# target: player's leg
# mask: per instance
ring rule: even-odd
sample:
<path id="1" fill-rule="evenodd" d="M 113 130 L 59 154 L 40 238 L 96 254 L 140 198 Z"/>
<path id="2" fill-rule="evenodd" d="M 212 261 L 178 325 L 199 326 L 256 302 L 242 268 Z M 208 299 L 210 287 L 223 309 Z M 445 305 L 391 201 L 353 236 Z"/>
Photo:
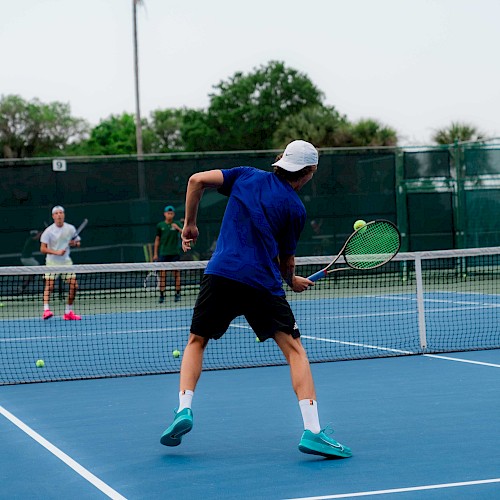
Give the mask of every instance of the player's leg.
<path id="1" fill-rule="evenodd" d="M 282 332 L 276 332 L 274 339 L 284 354 L 290 367 L 292 385 L 297 396 L 304 423 L 304 430 L 298 448 L 304 453 L 318 455 L 326 457 L 349 457 L 353 454 L 350 449 L 331 438 L 329 428 L 321 429 L 319 422 L 319 418 L 313 378 L 306 352 L 299 338 L 294 338 L 289 334 Z"/>
<path id="2" fill-rule="evenodd" d="M 67 303 L 65 310 L 65 315 L 64 313 L 63 319 L 68 320 L 81 320 L 81 316 L 78 315 L 73 312 L 73 304 L 75 300 L 78 287 L 78 283 L 77 280 L 76 275 L 72 274 L 68 274 L 66 277 L 66 281 L 69 287 L 69 291 Z"/>
<path id="3" fill-rule="evenodd" d="M 187 344 L 183 354 L 180 373 L 180 392 L 188 390 L 195 392 L 194 391 L 202 371 L 203 355 L 209 339 L 191 333 Z"/>
<path id="4" fill-rule="evenodd" d="M 276 332 L 274 339 L 284 355 L 289 365 L 292 383 L 292 386 L 299 400 L 306 400 L 304 399 L 316 400 L 316 395 L 313 378 L 308 358 L 305 350 L 301 342 L 300 338 L 293 338 L 290 334 L 282 332 Z"/>
<path id="5" fill-rule="evenodd" d="M 261 293 L 253 297 L 245 313 L 247 319 L 261 341 L 272 337 L 284 355 L 289 365 L 293 389 L 297 396 L 301 413 L 303 418 L 304 430 L 299 446 L 299 450 L 305 453 L 317 454 L 326 457 L 351 457 L 351 451 L 325 434 L 326 428 L 322 430 L 320 426 L 314 382 L 307 354 L 300 339 L 300 333 L 290 306 L 284 296 L 265 295 Z"/>
<path id="6" fill-rule="evenodd" d="M 159 302 L 162 303 L 164 302 L 165 298 L 164 299 L 165 294 L 166 284 L 166 271 L 159 271 L 159 287 L 160 295 Z"/>
<path id="7" fill-rule="evenodd" d="M 175 285 L 175 299 L 174 299 L 177 303 L 181 298 L 181 275 L 180 271 L 174 271 Z"/>
<path id="8" fill-rule="evenodd" d="M 299 400 L 310 399 L 315 400 L 316 396 L 313 379 L 308 358 L 300 339 L 300 334 L 291 308 L 284 296 L 277 296 L 256 290 L 249 290 L 245 306 L 245 317 L 261 341 L 273 338 L 283 353 L 289 365 L 293 388 Z"/>
<path id="9" fill-rule="evenodd" d="M 179 406 L 175 414 L 174 420 L 170 426 L 165 430 L 160 439 L 161 444 L 168 446 L 176 446 L 180 444 L 182 436 L 190 431 L 193 425 L 193 416 L 191 405 L 197 383 L 202 371 L 203 357 L 205 349 L 210 339 L 218 339 L 225 333 L 230 323 L 238 314 L 236 298 L 240 298 L 238 293 L 233 288 L 233 281 L 216 276 L 205 275 L 202 281 L 199 294 L 194 309 L 190 335 L 184 352 L 181 366 L 180 379 Z"/>
<path id="10" fill-rule="evenodd" d="M 54 285 L 56 277 L 55 275 L 48 273 L 45 276 L 45 283 L 43 297 L 44 310 L 42 318 L 45 320 L 51 318 L 53 314 L 49 307 L 50 299 L 52 293 L 54 289 Z"/>
<path id="11" fill-rule="evenodd" d="M 183 356 L 180 373 L 179 406 L 176 411 L 173 423 L 165 430 L 160 439 L 161 444 L 168 446 L 178 446 L 181 442 L 182 436 L 190 431 L 193 425 L 193 414 L 191 408 L 191 404 L 196 386 L 202 371 L 203 355 L 209 339 L 191 333 L 186 347 L 184 351 Z"/>

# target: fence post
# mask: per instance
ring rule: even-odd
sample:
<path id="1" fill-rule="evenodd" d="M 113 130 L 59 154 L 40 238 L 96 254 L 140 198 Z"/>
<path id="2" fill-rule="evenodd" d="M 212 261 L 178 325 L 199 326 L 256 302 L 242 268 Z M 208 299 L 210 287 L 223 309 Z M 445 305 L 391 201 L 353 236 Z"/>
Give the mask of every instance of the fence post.
<path id="1" fill-rule="evenodd" d="M 453 181 L 453 212 L 455 235 L 455 245 L 458 249 L 466 247 L 466 237 L 465 198 L 465 171 L 463 147 L 459 145 L 458 141 L 455 141 L 454 145 L 450 146 L 450 171 Z"/>
<path id="2" fill-rule="evenodd" d="M 395 183 L 396 209 L 397 225 L 400 231 L 402 238 L 401 251 L 409 251 L 408 217 L 407 208 L 407 193 L 404 175 L 404 151 L 398 148 L 395 152 Z"/>

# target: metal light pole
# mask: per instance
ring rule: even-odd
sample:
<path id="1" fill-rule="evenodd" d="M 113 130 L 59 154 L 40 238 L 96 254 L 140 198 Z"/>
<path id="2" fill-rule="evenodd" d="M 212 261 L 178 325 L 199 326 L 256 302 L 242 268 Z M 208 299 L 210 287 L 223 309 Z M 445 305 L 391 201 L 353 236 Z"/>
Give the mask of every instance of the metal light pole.
<path id="1" fill-rule="evenodd" d="M 136 114 L 136 136 L 137 154 L 139 158 L 142 158 L 143 153 L 142 132 L 140 109 L 139 92 L 139 75 L 138 52 L 137 22 L 137 4 L 141 4 L 143 0 L 132 0 L 133 8 L 133 23 L 134 45 L 134 64 L 135 86 Z"/>
<path id="2" fill-rule="evenodd" d="M 137 4 L 142 4 L 142 0 L 132 0 L 133 8 L 133 19 L 134 41 L 134 63 L 135 85 L 136 115 L 136 136 L 137 158 L 137 166 L 138 184 L 139 198 L 144 201 L 147 197 L 145 173 L 145 169 L 143 159 L 143 153 L 142 130 L 140 110 L 139 91 L 139 75 L 138 52 L 137 21 Z"/>

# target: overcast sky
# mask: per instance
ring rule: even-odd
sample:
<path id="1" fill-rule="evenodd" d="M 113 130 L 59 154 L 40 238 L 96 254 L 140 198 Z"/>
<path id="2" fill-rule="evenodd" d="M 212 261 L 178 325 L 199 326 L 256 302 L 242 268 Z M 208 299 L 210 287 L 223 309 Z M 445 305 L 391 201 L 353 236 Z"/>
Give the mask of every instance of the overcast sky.
<path id="1" fill-rule="evenodd" d="M 426 144 L 435 130 L 456 121 L 470 122 L 491 137 L 500 135 L 500 0 L 487 0 L 146 0 L 138 12 L 141 108 L 144 117 L 153 110 L 174 107 L 207 108 L 213 86 L 240 71 L 246 73 L 273 60 L 284 61 L 287 66 L 306 74 L 325 95 L 325 103 L 334 106 L 352 121 L 362 118 L 374 118 L 396 129 L 403 144 Z M 135 113 L 133 69 L 132 0 L 0 0 L 0 48 L 1 58 L 0 95 L 17 94 L 27 100 L 37 97 L 43 102 L 60 101 L 70 103 L 73 116 L 85 118 L 93 125 L 112 114 Z"/>

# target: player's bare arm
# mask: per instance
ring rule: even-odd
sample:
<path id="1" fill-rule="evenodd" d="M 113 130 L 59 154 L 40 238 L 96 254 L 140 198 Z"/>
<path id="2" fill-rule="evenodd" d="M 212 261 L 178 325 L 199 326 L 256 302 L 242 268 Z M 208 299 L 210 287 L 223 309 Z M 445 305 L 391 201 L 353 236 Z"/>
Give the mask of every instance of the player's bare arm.
<path id="1" fill-rule="evenodd" d="M 59 250 L 54 250 L 50 249 L 46 243 L 41 243 L 40 252 L 44 254 L 49 254 L 61 256 L 65 254 L 66 250 L 65 249 Z"/>
<path id="2" fill-rule="evenodd" d="M 158 253 L 160 242 L 160 237 L 156 235 L 154 243 L 153 260 L 154 261 L 156 262 L 158 259 Z"/>
<path id="3" fill-rule="evenodd" d="M 299 293 L 305 291 L 310 286 L 314 286 L 314 283 L 308 279 L 300 276 L 295 275 L 295 258 L 294 254 L 289 256 L 284 256 L 280 257 L 280 271 L 282 276 L 285 281 L 290 287 L 294 292 Z"/>
<path id="4" fill-rule="evenodd" d="M 199 204 L 206 188 L 220 188 L 223 184 L 224 178 L 221 170 L 212 170 L 210 171 L 197 173 L 191 176 L 188 182 L 186 195 L 185 218 L 184 227 L 182 231 L 182 247 L 185 252 L 191 249 L 191 244 L 196 242 L 199 232 L 196 223 Z"/>

